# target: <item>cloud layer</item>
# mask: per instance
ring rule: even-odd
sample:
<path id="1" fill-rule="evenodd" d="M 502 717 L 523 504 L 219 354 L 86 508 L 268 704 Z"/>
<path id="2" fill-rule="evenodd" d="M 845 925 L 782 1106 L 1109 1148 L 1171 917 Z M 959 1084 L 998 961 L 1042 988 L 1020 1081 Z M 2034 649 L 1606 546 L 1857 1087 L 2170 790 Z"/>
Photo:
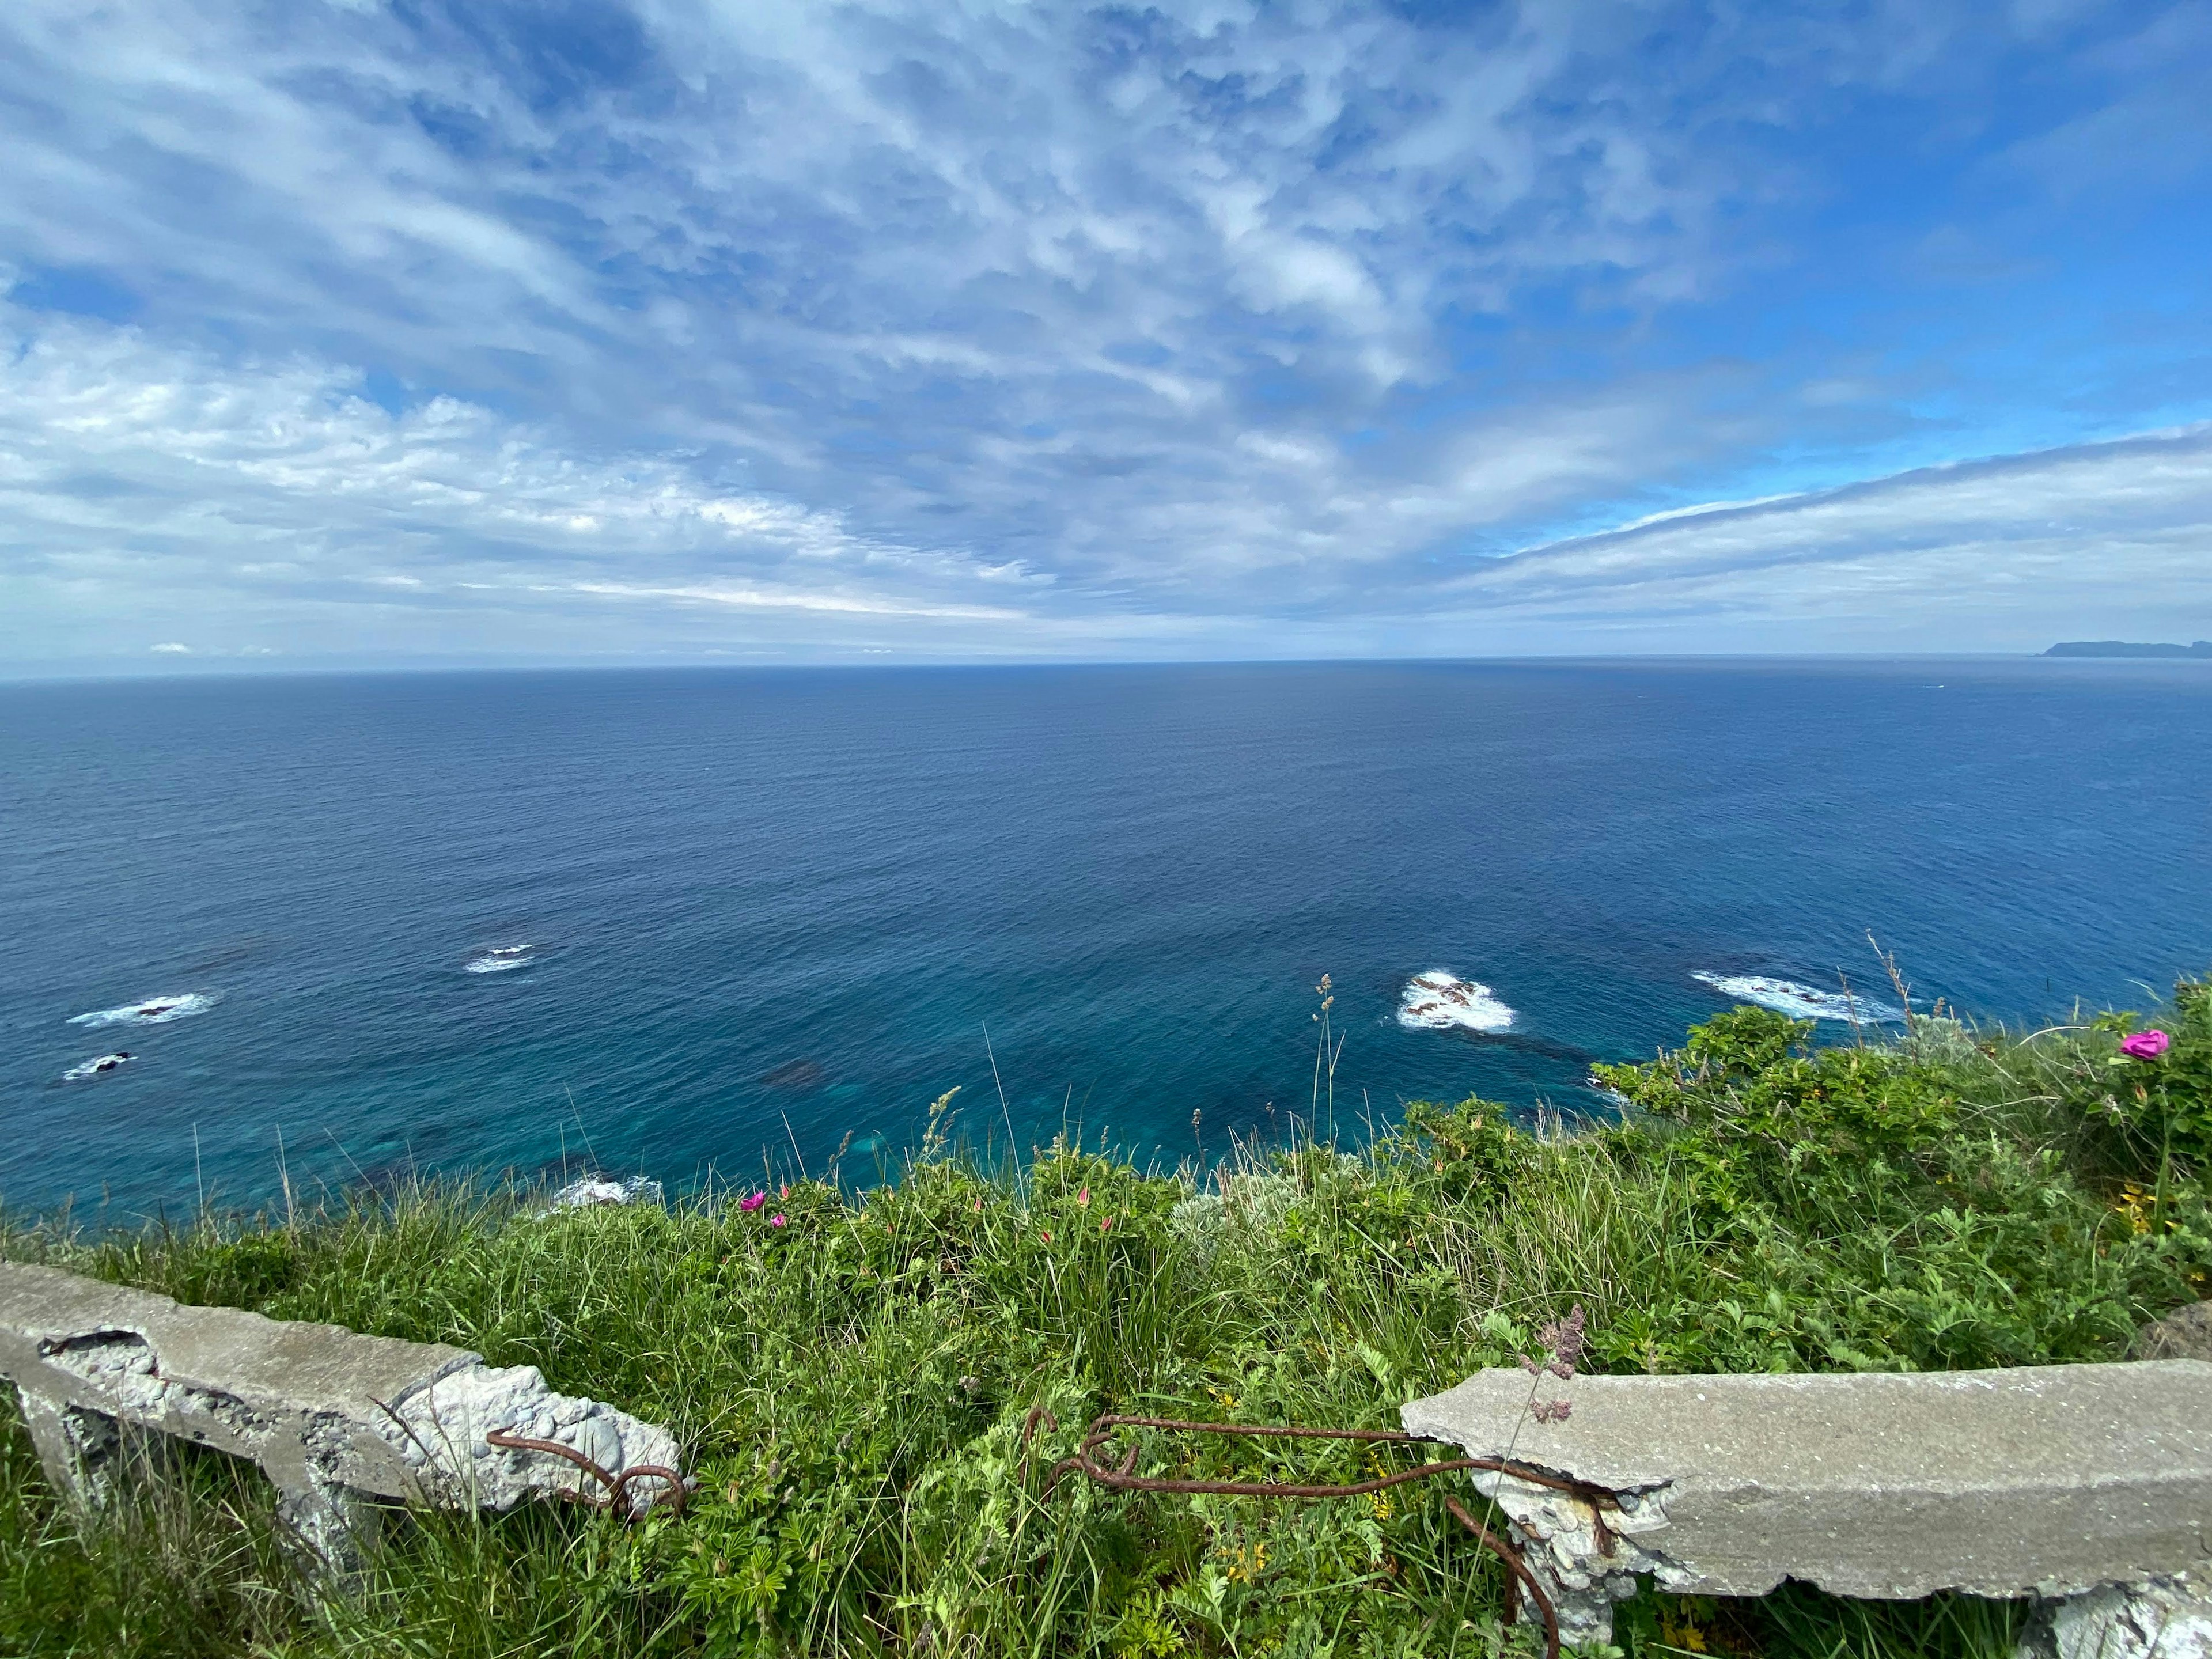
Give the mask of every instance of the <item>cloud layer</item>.
<path id="1" fill-rule="evenodd" d="M 2212 155 L 2176 136 L 2150 167 L 2133 157 L 2212 60 L 2201 12 L 2084 6 L 1864 15 L 1504 4 L 1431 25 L 1382 7 L 641 6 L 26 4 L 0 22 L 9 176 L 0 181 L 0 658 L 22 667 L 271 654 L 283 660 L 1181 655 L 1604 649 L 2015 648 L 2081 630 L 2212 634 L 2203 235 L 2161 213 L 2201 191 Z"/>

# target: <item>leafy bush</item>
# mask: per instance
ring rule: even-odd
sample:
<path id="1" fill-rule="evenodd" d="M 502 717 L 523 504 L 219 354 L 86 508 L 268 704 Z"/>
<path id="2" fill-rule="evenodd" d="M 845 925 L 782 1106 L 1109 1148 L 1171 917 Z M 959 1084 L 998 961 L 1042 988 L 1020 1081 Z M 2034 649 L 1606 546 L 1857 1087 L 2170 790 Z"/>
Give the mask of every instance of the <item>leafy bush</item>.
<path id="1" fill-rule="evenodd" d="M 1107 1492 L 1077 1480 L 1043 1497 L 1042 1476 L 1103 1410 L 1237 1421 L 1391 1426 L 1399 1405 L 1530 1346 L 1535 1328 L 1581 1303 L 1591 1314 L 1587 1369 L 1665 1370 L 1948 1367 L 2118 1358 L 2138 1323 L 2209 1288 L 2212 1006 L 2202 984 L 2182 985 L 2154 1059 L 2122 1054 L 2134 1017 L 2021 1036 L 1923 1021 L 1897 1045 L 1818 1048 L 1808 1026 L 1747 1007 L 1695 1027 L 1678 1053 L 1600 1073 L 1626 1103 L 1620 1122 L 1570 1138 L 1528 1133 L 1495 1103 L 1421 1104 L 1358 1155 L 1309 1142 L 1205 1172 L 1148 1173 L 1094 1151 L 1057 1144 L 1018 1176 L 987 1172 L 945 1146 L 942 1101 L 926 1149 L 896 1183 L 859 1193 L 802 1182 L 749 1210 L 726 1194 L 672 1206 L 544 1214 L 530 1193 L 422 1187 L 277 1224 L 207 1216 L 191 1228 L 86 1241 L 19 1229 L 9 1249 L 198 1299 L 470 1347 L 674 1426 L 702 1482 L 690 1512 L 632 1528 L 574 1510 L 433 1518 L 395 1533 L 356 1596 L 318 1602 L 284 1584 L 263 1508 L 207 1474 L 156 1552 L 147 1528 L 79 1529 L 40 1487 L 18 1431 L 0 1475 L 0 1638 L 13 1651 L 169 1652 L 179 1626 L 142 1615 L 176 1583 L 196 1599 L 191 1650 L 214 1654 L 1366 1655 L 1527 1651 L 1531 1632 L 1503 1627 L 1499 1579 L 1420 1487 L 1315 1506 Z M 1661 1600 L 1623 1620 L 1624 1643 L 1655 1653 L 1693 1627 L 1772 1653 L 2000 1652 L 2010 1615 L 1955 1604 L 1869 1611 L 1802 1595 L 1711 1617 Z M 1348 1481 L 1377 1468 L 1376 1449 L 1340 1443 L 1225 1443 L 1148 1439 L 1148 1471 Z"/>

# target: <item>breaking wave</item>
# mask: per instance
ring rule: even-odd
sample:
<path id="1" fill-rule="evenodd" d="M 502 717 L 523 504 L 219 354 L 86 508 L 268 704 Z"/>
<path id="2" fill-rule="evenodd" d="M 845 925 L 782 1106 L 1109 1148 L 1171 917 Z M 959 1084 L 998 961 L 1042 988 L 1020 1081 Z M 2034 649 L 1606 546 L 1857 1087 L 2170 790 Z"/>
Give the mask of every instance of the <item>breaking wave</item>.
<path id="1" fill-rule="evenodd" d="M 63 1073 L 63 1080 L 81 1080 L 116 1070 L 137 1058 L 126 1051 L 119 1051 L 73 1066 Z"/>
<path id="2" fill-rule="evenodd" d="M 1753 1003 L 1796 1018 L 1869 1024 L 1899 1023 L 1904 1018 L 1896 1006 L 1869 998 L 1822 991 L 1793 981 L 1765 975 L 1725 975 L 1699 970 L 1691 976 L 1740 1001 Z"/>
<path id="3" fill-rule="evenodd" d="M 71 1018 L 69 1024 L 94 1027 L 115 1024 L 161 1024 L 207 1011 L 221 999 L 218 993 L 194 993 L 149 998 L 126 1006 L 84 1013 Z"/>
<path id="4" fill-rule="evenodd" d="M 464 970 L 472 974 L 489 974 L 512 971 L 532 964 L 537 947 L 530 943 L 519 945 L 493 948 L 478 954 L 464 964 Z"/>
<path id="5" fill-rule="evenodd" d="M 1489 987 L 1476 981 L 1461 979 L 1443 970 L 1432 970 L 1415 975 L 1402 991 L 1398 1022 L 1409 1029 L 1463 1029 L 1488 1033 L 1503 1032 L 1511 1026 L 1516 1012 L 1498 1000 Z"/>

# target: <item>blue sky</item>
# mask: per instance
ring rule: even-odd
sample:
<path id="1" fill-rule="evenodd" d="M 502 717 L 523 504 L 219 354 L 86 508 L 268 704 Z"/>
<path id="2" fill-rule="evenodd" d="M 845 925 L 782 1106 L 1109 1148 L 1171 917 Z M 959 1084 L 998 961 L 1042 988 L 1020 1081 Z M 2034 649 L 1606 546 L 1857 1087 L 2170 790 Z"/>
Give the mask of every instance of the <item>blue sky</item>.
<path id="1" fill-rule="evenodd" d="M 0 665 L 16 672 L 414 663 L 920 660 L 1650 652 L 2033 650 L 2059 637 L 2212 638 L 2212 10 L 2201 3 L 1302 5 L 562 3 L 15 0 L 0 14 Z"/>

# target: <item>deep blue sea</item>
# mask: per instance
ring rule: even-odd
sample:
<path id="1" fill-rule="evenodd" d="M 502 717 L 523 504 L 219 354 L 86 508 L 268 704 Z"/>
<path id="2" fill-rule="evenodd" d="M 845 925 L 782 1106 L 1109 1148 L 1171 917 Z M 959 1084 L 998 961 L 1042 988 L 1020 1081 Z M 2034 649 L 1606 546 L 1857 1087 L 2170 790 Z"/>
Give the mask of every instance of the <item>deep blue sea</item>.
<path id="1" fill-rule="evenodd" d="M 188 680 L 0 687 L 0 1198 L 20 1212 L 73 1199 L 82 1219 L 189 1210 L 201 1185 L 234 1202 L 267 1201 L 283 1160 L 296 1188 L 416 1170 L 642 1170 L 674 1185 L 822 1165 L 849 1134 L 846 1173 L 865 1174 L 915 1140 L 929 1100 L 957 1085 L 965 1134 L 1028 1147 L 1066 1126 L 1164 1161 L 1283 1133 L 1312 1103 L 1317 981 L 1333 977 L 1338 1130 L 1352 1138 L 1411 1098 L 1486 1096 L 1587 1110 L 1589 1060 L 1646 1056 L 1729 1000 L 1693 975 L 1759 975 L 1891 999 L 1867 935 L 1895 951 L 1916 992 L 1983 1017 L 2039 1020 L 2086 1003 L 2142 1006 L 2179 972 L 2212 968 L 2212 669 L 2203 664 L 1984 659 L 556 672 Z M 1493 1030 L 1401 1024 L 1409 980 L 1436 970 L 1487 987 Z M 64 1074 L 121 1049 L 131 1060 L 70 1080 Z"/>

